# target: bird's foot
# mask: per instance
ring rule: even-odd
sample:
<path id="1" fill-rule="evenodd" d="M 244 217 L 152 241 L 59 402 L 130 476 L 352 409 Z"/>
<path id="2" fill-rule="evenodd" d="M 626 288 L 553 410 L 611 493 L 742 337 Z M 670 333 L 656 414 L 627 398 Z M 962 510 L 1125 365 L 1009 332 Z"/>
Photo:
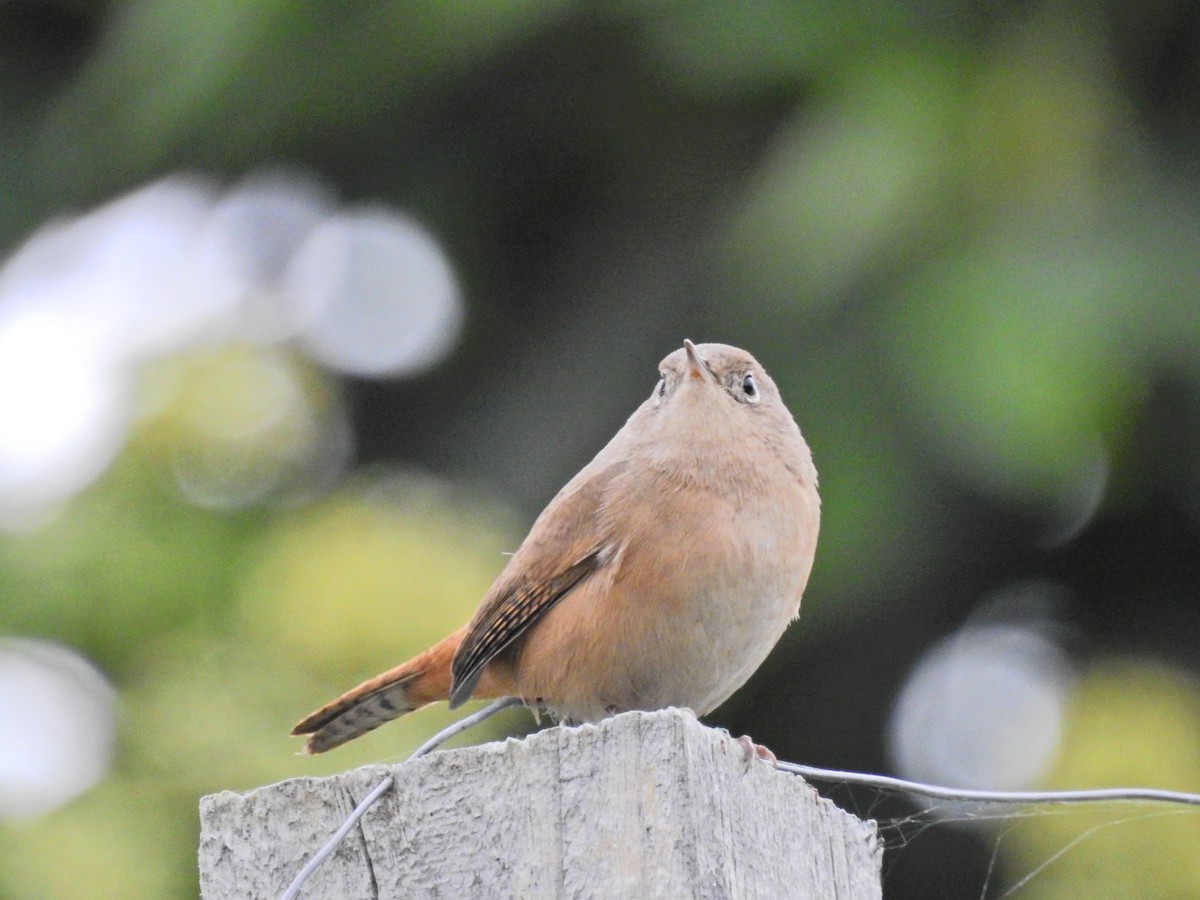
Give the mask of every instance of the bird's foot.
<path id="1" fill-rule="evenodd" d="M 757 744 L 748 736 L 742 736 L 736 740 L 745 753 L 745 764 L 747 772 L 755 758 L 759 759 L 768 763 L 774 768 L 777 763 L 777 758 L 771 750 L 763 745 Z"/>

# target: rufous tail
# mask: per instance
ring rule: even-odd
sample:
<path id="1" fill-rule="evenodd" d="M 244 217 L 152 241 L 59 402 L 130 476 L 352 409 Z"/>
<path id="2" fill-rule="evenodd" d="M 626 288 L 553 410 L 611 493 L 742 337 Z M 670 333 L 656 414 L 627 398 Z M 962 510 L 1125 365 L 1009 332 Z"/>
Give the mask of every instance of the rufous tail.
<path id="1" fill-rule="evenodd" d="M 464 627 L 407 662 L 371 678 L 306 717 L 292 729 L 292 735 L 310 735 L 304 750 L 310 754 L 321 753 L 341 745 L 411 711 L 449 697 L 451 682 L 451 662 L 466 632 Z M 496 678 L 485 675 L 472 693 L 475 698 L 490 698 L 504 695 L 503 687 Z"/>

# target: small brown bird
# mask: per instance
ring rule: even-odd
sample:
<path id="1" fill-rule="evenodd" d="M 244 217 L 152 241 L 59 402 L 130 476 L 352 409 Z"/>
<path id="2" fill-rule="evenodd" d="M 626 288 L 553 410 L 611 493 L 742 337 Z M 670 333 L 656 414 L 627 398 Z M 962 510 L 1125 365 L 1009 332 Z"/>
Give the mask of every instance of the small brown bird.
<path id="1" fill-rule="evenodd" d="M 661 362 L 658 386 L 602 451 L 554 497 L 493 584 L 470 623 L 412 659 L 365 682 L 302 720 L 291 733 L 309 736 L 306 752 L 324 752 L 428 703 L 448 699 L 453 709 L 471 698 L 514 696 L 542 705 L 566 722 L 594 721 L 621 711 L 687 707 L 702 716 L 717 707 L 752 675 L 796 616 L 813 562 L 819 524 L 817 477 L 809 449 L 771 379 L 751 355 L 730 345 L 685 343 Z"/>

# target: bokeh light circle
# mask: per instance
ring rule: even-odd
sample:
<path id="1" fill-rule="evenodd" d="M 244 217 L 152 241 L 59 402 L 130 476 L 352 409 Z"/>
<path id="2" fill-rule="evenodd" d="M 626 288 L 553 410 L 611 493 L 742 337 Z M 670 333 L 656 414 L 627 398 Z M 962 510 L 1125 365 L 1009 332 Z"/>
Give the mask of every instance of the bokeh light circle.
<path id="1" fill-rule="evenodd" d="M 301 308 L 319 310 L 303 337 L 303 344 L 313 358 L 332 369 L 349 374 L 372 377 L 412 374 L 434 365 L 453 346 L 461 327 L 465 311 L 455 275 L 440 245 L 426 231 L 410 219 L 382 209 L 374 208 L 333 216 L 317 228 L 293 258 L 284 285 L 289 302 Z"/>
<path id="2" fill-rule="evenodd" d="M 1054 762 L 1060 742 L 1065 704 L 1070 684 L 1068 659 L 1058 645 L 1038 629 L 1014 624 L 972 625 L 934 645 L 919 661 L 895 701 L 889 727 L 889 748 L 895 769 L 905 777 L 926 782 L 981 789 L 1014 790 L 1031 788 Z"/>
<path id="3" fill-rule="evenodd" d="M 89 661 L 67 646 L 39 640 L 11 638 L 0 640 L 0 819 L 33 819 L 62 806 L 98 782 L 107 772 L 113 749 L 116 693 L 105 677 Z"/>

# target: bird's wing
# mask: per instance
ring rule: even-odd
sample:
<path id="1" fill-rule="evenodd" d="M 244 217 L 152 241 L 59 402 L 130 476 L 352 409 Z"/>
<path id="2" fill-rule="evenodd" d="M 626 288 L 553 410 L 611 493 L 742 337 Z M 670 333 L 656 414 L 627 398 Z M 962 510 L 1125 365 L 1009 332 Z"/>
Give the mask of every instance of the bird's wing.
<path id="1" fill-rule="evenodd" d="M 530 533 L 482 601 L 453 660 L 451 670 L 450 708 L 458 707 L 470 697 L 487 664 L 537 622 L 552 606 L 611 559 L 610 543 L 602 525 L 601 504 L 608 485 L 625 467 L 620 463 L 585 469 L 555 497 L 535 522 Z"/>

